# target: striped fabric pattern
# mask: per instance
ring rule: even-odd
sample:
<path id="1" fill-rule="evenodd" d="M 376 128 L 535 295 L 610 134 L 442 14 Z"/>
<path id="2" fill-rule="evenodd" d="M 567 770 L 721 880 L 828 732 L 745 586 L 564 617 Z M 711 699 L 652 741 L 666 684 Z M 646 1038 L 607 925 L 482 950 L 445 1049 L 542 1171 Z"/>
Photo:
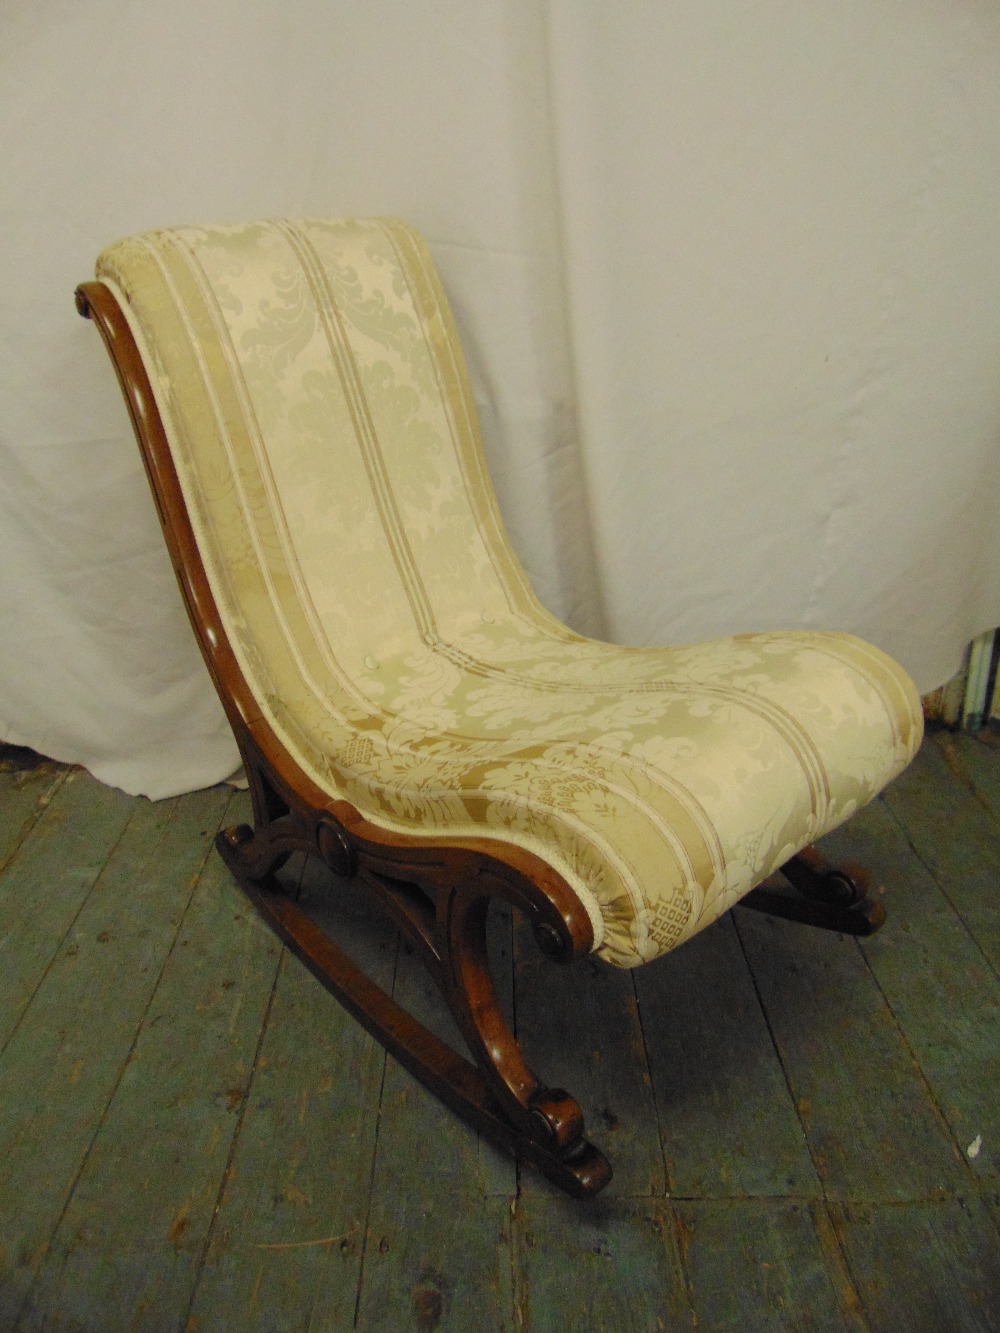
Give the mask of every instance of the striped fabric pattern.
<path id="1" fill-rule="evenodd" d="M 556 621 L 537 601 L 504 533 L 483 457 L 467 375 L 448 307 L 425 244 L 404 222 L 378 219 L 258 223 L 168 230 L 127 238 L 101 254 L 96 274 L 115 291 L 145 356 L 204 562 L 232 647 L 271 727 L 304 771 L 332 797 L 347 799 L 374 824 L 416 836 L 493 835 L 533 850 L 572 883 L 594 922 L 596 952 L 624 968 L 658 957 L 709 923 L 796 851 L 846 819 L 907 765 L 922 737 L 920 702 L 906 673 L 877 649 L 845 634 L 802 631 L 752 634 L 673 648 L 629 649 L 581 638 Z"/>

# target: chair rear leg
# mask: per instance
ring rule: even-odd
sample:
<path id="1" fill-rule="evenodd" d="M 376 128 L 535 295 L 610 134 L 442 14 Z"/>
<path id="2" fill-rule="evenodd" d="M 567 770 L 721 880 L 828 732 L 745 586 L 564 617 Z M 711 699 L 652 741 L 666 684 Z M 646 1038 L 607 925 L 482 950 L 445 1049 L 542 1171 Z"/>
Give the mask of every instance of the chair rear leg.
<path id="1" fill-rule="evenodd" d="M 771 877 L 740 900 L 740 905 L 772 915 L 839 932 L 861 936 L 871 935 L 885 923 L 886 915 L 883 905 L 871 897 L 867 873 L 861 866 L 832 867 L 813 846 L 808 846 L 782 866 L 779 874 L 795 892 L 789 893 L 783 890 L 778 876 Z"/>

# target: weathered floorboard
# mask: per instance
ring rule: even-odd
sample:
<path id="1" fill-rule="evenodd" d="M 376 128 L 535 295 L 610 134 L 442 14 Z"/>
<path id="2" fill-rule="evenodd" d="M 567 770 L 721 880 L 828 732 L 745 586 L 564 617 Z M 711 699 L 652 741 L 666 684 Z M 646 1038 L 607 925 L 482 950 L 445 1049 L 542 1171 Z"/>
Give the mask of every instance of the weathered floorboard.
<path id="1" fill-rule="evenodd" d="M 103 1328 L 182 1327 L 203 1253 L 272 994 L 281 948 L 233 884 L 218 858 L 213 856 L 199 879 L 118 1084 L 90 1147 L 54 1239 L 45 1290 L 35 1290 L 21 1323 L 24 1330 L 60 1326 L 68 1314 Z"/>
<path id="2" fill-rule="evenodd" d="M 7 1255 L 0 1308 L 13 1319 L 17 1311 L 4 1308 L 21 1302 L 61 1219 L 82 1162 L 117 1085 L 190 894 L 185 885 L 201 868 L 228 797 L 217 791 L 187 801 L 179 812 L 177 802 L 138 803 L 126 830 L 86 900 L 0 1058 L 0 1253 Z"/>
<path id="3" fill-rule="evenodd" d="M 968 737 L 932 737 L 912 774 L 824 842 L 829 857 L 867 862 L 890 915 L 883 931 L 860 942 L 738 910 L 656 965 L 625 975 L 597 964 L 557 969 L 499 912 L 490 944 L 501 995 L 541 1075 L 579 1094 L 594 1136 L 618 1168 L 610 1190 L 587 1204 L 565 1198 L 531 1168 L 520 1171 L 412 1081 L 271 938 L 209 847 L 215 824 L 245 818 L 246 799 L 221 790 L 154 804 L 110 792 L 85 774 L 55 766 L 0 777 L 0 1089 L 0 1329 L 70 1333 L 395 1330 L 724 1329 L 1000 1331 L 999 984 L 992 948 L 1000 841 L 1000 751 Z M 416 958 L 398 950 L 395 932 L 307 862 L 303 893 L 363 966 L 441 1034 L 453 1031 Z"/>
<path id="4" fill-rule="evenodd" d="M 311 1329 L 324 1333 L 353 1329 L 385 1058 L 384 1051 L 294 957 L 286 954 L 206 1257 L 192 1306 L 189 1326 L 192 1330 L 277 1333 Z M 301 900 L 378 984 L 391 988 L 397 943 L 395 931 L 353 911 L 350 890 L 337 890 L 324 868 L 313 862 L 307 864 Z"/>
<path id="5" fill-rule="evenodd" d="M 978 1200 L 957 1198 L 931 1202 L 867 1206 L 856 1204 L 833 1206 L 831 1212 L 871 1333 L 995 1333 L 1000 1327 L 1000 1243 L 986 1209 Z"/>
<path id="6" fill-rule="evenodd" d="M 4 873 L 0 895 L 0 1046 L 4 1045 L 60 948 L 63 940 L 135 811 L 135 803 L 119 791 L 101 785 L 80 769 L 66 775 L 41 818 L 24 839 Z"/>
<path id="7" fill-rule="evenodd" d="M 1000 828 L 1000 732 L 992 730 L 982 733 L 982 739 L 968 734 L 938 733 L 929 738 L 928 745 L 933 745 L 948 766 L 960 781 L 986 809 Z"/>
<path id="8" fill-rule="evenodd" d="M 516 1244 L 516 1301 L 518 1328 L 546 1333 L 568 1330 L 613 1330 L 617 1333 L 652 1333 L 695 1328 L 675 1233 L 675 1220 L 663 1200 L 617 1198 L 606 1193 L 582 1205 L 545 1186 L 522 1196 L 513 1215 Z"/>
<path id="9" fill-rule="evenodd" d="M 822 1205 L 785 1202 L 773 1199 L 680 1201 L 675 1204 L 682 1236 L 682 1245 L 696 1327 L 745 1333 L 751 1330 L 808 1330 L 812 1333 L 858 1333 L 865 1328 L 857 1295 L 842 1264 Z"/>
<path id="10" fill-rule="evenodd" d="M 924 746 L 911 766 L 886 790 L 883 800 L 905 830 L 913 846 L 997 973 L 1000 973 L 1000 912 L 996 911 L 1000 881 L 1000 824 L 990 810 L 970 791 L 947 762 L 940 748 L 933 742 Z"/>
<path id="11" fill-rule="evenodd" d="M 828 855 L 853 854 L 868 867 L 874 883 L 882 885 L 889 918 L 881 931 L 860 946 L 960 1151 L 974 1175 L 996 1179 L 1000 1171 L 1000 983 L 962 921 L 909 844 L 905 831 L 879 801 L 859 813 L 849 826 L 827 839 Z"/>
<path id="12" fill-rule="evenodd" d="M 45 811 L 55 792 L 68 776 L 69 768 L 46 760 L 30 768 L 20 769 L 5 764 L 0 757 L 0 874 L 3 871 L 21 843 Z"/>
<path id="13" fill-rule="evenodd" d="M 948 1131 L 907 1045 L 854 939 L 738 909 L 737 924 L 824 1190 L 829 1198 L 888 1200 L 935 1197 L 963 1187 L 967 1179 Z"/>
<path id="14" fill-rule="evenodd" d="M 523 923 L 515 938 L 517 1035 L 530 1065 L 548 1086 L 565 1087 L 580 1102 L 590 1138 L 611 1158 L 615 1174 L 608 1189 L 612 1193 L 634 1196 L 662 1195 L 667 1187 L 658 1124 L 632 976 L 592 958 L 563 969 L 543 956 Z M 532 1190 L 537 1186 L 522 1172 L 523 1189 Z"/>
<path id="15" fill-rule="evenodd" d="M 493 1330 L 512 1329 L 511 1270 L 509 1216 L 515 1180 L 512 1164 L 445 1108 L 391 1058 L 386 1063 L 356 1323 L 366 1333 L 394 1333 L 403 1328 L 464 1332 L 479 1326 L 486 1310 Z M 406 947 L 400 946 L 394 990 L 396 1000 L 443 1038 L 450 1038 L 452 1027 L 419 959 Z M 497 1191 L 498 1174 L 509 1181 L 510 1193 L 505 1197 Z"/>
<path id="16" fill-rule="evenodd" d="M 801 1126 L 730 915 L 721 919 L 679 949 L 634 974 L 673 1195 L 694 1198 L 816 1194 L 819 1184 Z"/>

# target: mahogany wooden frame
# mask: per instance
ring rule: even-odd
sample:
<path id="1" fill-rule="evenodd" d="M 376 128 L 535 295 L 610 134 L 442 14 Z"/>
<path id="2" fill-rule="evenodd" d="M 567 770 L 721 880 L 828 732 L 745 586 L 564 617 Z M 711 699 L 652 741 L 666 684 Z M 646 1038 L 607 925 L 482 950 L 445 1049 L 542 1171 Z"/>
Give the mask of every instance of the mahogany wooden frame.
<path id="1" fill-rule="evenodd" d="M 598 1193 L 612 1177 L 610 1163 L 587 1138 L 580 1106 L 565 1090 L 549 1087 L 529 1068 L 498 1003 L 488 961 L 486 925 L 491 900 L 503 900 L 528 918 L 537 944 L 550 960 L 565 964 L 588 955 L 594 943 L 590 918 L 571 886 L 540 857 L 497 838 L 420 838 L 390 833 L 370 823 L 346 801 L 329 797 L 294 761 L 264 719 L 230 645 L 202 563 L 165 432 L 140 351 L 113 292 L 101 282 L 87 282 L 76 290 L 77 309 L 98 326 L 120 381 L 191 624 L 240 749 L 250 786 L 254 823 L 228 829 L 215 840 L 221 856 L 268 924 L 369 1032 L 434 1094 L 498 1146 L 533 1164 L 561 1188 L 582 1199 Z M 461 1057 L 377 986 L 296 902 L 274 873 L 295 850 L 320 858 L 334 875 L 365 892 L 386 911 L 417 952 L 437 986 L 473 1058 Z M 869 934 L 881 924 L 885 913 L 867 897 L 862 875 L 831 870 L 811 848 L 783 866 L 784 886 L 770 882 L 741 899 L 744 906 L 854 934 Z"/>

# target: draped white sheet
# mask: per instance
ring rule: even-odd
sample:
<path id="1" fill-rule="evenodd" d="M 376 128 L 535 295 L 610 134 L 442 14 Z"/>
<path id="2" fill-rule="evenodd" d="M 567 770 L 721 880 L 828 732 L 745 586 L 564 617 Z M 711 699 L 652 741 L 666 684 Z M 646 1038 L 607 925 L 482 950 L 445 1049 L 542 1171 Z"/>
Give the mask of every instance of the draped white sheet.
<path id="1" fill-rule="evenodd" d="M 236 752 L 187 628 L 115 381 L 96 333 L 73 314 L 72 292 L 109 239 L 150 225 L 266 215 L 405 214 L 428 235 L 455 308 L 471 368 L 492 468 L 513 538 L 545 602 L 579 629 L 634 643 L 667 643 L 781 625 L 852 629 L 896 655 L 926 690 L 950 676 L 972 635 L 1000 622 L 1000 185 L 1000 8 L 983 0 L 873 0 L 809 7 L 782 0 L 621 0 L 286 1 L 188 0 L 23 0 L 0 10 L 0 634 L 0 737 L 88 766 L 101 779 L 156 797 L 218 780 L 236 765 Z"/>

